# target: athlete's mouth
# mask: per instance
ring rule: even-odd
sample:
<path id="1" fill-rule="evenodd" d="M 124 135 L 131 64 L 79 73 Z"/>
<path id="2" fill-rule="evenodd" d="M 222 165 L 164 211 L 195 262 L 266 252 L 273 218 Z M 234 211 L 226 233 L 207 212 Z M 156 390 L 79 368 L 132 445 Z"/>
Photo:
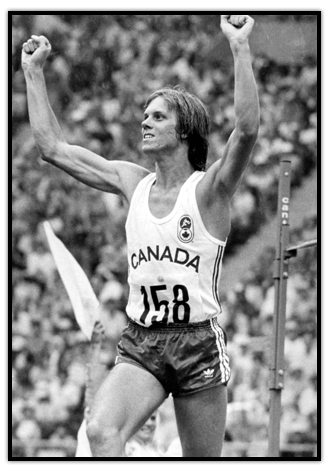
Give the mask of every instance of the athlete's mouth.
<path id="1" fill-rule="evenodd" d="M 146 140 L 147 140 L 154 137 L 154 135 L 147 133 L 145 135 L 144 133 L 143 139 Z"/>
<path id="2" fill-rule="evenodd" d="M 144 426 L 140 429 L 142 433 L 143 432 L 149 434 L 153 433 L 155 431 L 155 427 L 148 427 Z"/>

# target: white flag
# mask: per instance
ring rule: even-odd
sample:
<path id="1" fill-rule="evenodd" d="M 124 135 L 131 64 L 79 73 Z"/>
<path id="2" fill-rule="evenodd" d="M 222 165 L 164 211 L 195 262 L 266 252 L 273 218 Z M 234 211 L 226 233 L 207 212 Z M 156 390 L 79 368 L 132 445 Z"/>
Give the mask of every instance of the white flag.
<path id="1" fill-rule="evenodd" d="M 47 221 L 43 223 L 48 243 L 58 270 L 68 294 L 73 308 L 76 319 L 82 331 L 87 338 L 91 340 L 93 330 L 97 315 L 99 304 L 96 296 L 84 271 L 62 242 L 57 238 L 52 229 L 50 223 Z M 92 457 L 89 443 L 86 432 L 86 420 L 83 421 L 78 432 L 76 457 Z"/>
<path id="2" fill-rule="evenodd" d="M 57 238 L 52 229 L 50 223 L 47 221 L 43 223 L 50 248 L 62 280 L 66 289 L 74 311 L 76 319 L 84 335 L 90 340 L 92 335 L 94 324 L 97 318 L 97 313 L 99 305 L 97 298 L 85 273 L 73 256 L 67 249 L 63 243 Z"/>

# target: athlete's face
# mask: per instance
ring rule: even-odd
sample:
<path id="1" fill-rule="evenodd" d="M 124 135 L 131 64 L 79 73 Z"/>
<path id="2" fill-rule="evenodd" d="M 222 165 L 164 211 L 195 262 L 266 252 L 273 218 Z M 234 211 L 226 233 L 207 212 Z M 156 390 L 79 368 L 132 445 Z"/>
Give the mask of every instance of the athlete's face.
<path id="1" fill-rule="evenodd" d="M 162 97 L 156 97 L 148 106 L 145 110 L 144 115 L 144 119 L 142 123 L 143 145 L 143 152 L 148 153 L 155 153 L 161 151 L 168 151 L 177 148 L 181 143 L 177 135 L 176 129 L 177 123 L 177 119 L 175 111 L 169 109 L 166 100 Z"/>

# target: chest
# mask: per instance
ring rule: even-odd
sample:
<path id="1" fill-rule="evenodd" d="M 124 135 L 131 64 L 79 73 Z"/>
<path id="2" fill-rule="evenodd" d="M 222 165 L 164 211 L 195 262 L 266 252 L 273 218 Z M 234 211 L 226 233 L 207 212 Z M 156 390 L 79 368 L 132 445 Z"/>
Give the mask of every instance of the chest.
<path id="1" fill-rule="evenodd" d="M 172 212 L 175 207 L 179 193 L 179 190 L 172 190 L 166 193 L 159 191 L 155 189 L 151 189 L 148 200 L 149 209 L 152 215 L 156 218 L 161 219 L 166 217 Z"/>

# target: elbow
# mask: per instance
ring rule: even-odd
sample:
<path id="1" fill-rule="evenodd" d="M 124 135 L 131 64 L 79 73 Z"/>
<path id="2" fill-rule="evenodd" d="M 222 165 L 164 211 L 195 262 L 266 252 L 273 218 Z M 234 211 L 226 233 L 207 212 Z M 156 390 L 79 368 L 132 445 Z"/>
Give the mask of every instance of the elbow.
<path id="1" fill-rule="evenodd" d="M 236 132 L 237 130 L 238 136 L 239 134 L 240 141 L 246 144 L 255 143 L 257 139 L 259 131 L 259 122 L 256 122 L 251 125 L 250 123 L 248 126 L 241 127 L 237 127 Z"/>
<path id="2" fill-rule="evenodd" d="M 49 153 L 43 148 L 41 147 L 37 144 L 38 152 L 39 150 L 39 155 L 42 161 L 49 162 L 51 161 Z"/>
<path id="3" fill-rule="evenodd" d="M 260 123 L 260 119 L 259 114 L 258 114 L 254 116 L 252 120 L 243 121 L 238 124 L 237 128 L 239 132 L 242 141 L 248 142 L 252 141 L 256 141 L 259 131 Z"/>
<path id="4" fill-rule="evenodd" d="M 42 160 L 49 163 L 55 163 L 58 157 L 63 152 L 63 148 L 67 143 L 61 139 L 47 127 L 40 126 L 38 127 L 32 127 L 32 131 L 36 145 Z"/>
<path id="5" fill-rule="evenodd" d="M 48 163 L 53 164 L 55 163 L 60 153 L 60 147 L 58 142 L 54 141 L 46 141 L 36 140 L 38 151 L 39 149 L 40 156 L 42 160 Z"/>
<path id="6" fill-rule="evenodd" d="M 54 163 L 56 159 L 55 160 L 56 153 L 52 150 L 48 148 L 42 147 L 38 145 L 37 145 L 39 152 L 41 160 L 48 163 Z"/>

